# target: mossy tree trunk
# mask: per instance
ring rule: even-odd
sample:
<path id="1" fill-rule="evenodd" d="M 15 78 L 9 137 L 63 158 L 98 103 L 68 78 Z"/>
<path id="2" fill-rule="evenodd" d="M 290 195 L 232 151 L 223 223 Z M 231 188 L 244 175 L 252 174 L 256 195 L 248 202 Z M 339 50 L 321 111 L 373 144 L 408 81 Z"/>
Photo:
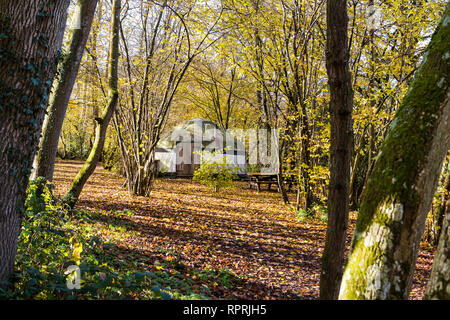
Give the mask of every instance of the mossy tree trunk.
<path id="1" fill-rule="evenodd" d="M 425 294 L 425 299 L 433 299 L 450 300 L 450 199 L 448 199 L 446 203 L 446 209 L 444 223 L 441 233 L 437 251 L 435 256 L 432 270 Z"/>
<path id="2" fill-rule="evenodd" d="M 95 130 L 95 139 L 89 155 L 87 159 L 75 178 L 68 192 L 65 196 L 64 200 L 69 206 L 74 207 L 80 195 L 85 184 L 94 171 L 101 156 L 105 142 L 108 126 L 116 108 L 118 101 L 118 71 L 119 49 L 120 12 L 121 4 L 121 0 L 114 0 L 113 7 L 110 38 L 109 59 L 108 66 L 109 76 L 108 74 L 109 81 L 108 85 L 109 89 L 109 94 L 108 101 L 100 117 L 96 119 L 98 123 Z"/>
<path id="3" fill-rule="evenodd" d="M 408 299 L 420 242 L 424 229 L 426 217 L 431 205 L 444 158 L 450 146 L 450 110 L 449 97 L 450 53 L 448 45 L 450 41 L 450 8 L 448 3 L 444 15 L 432 38 L 423 61 L 414 78 L 397 112 L 375 162 L 360 208 L 351 250 L 351 254 L 347 262 L 340 290 L 340 299 Z"/>
<path id="4" fill-rule="evenodd" d="M 348 24 L 347 5 L 347 0 L 327 0 L 327 42 L 326 61 L 330 90 L 330 121 L 331 125 L 330 144 L 330 176 L 328 202 L 328 223 L 325 246 L 322 261 L 320 284 L 320 299 L 337 299 L 343 270 L 349 206 L 350 178 L 350 169 L 352 149 L 352 120 L 353 98 L 351 75 L 348 64 L 349 60 L 348 38 L 347 33 Z"/>
<path id="5" fill-rule="evenodd" d="M 90 31 L 98 0 L 78 0 L 77 7 L 75 11 L 72 24 L 69 31 L 70 33 L 68 42 L 62 59 L 59 66 L 59 71 L 53 82 L 52 94 L 50 95 L 49 104 L 47 108 L 47 114 L 45 117 L 38 151 L 34 160 L 32 178 L 35 179 L 40 176 L 44 177 L 50 182 L 53 177 L 54 165 L 57 152 L 58 142 L 70 97 L 77 75 L 79 67 Z"/>
<path id="6" fill-rule="evenodd" d="M 57 68 L 67 15 L 69 0 L 53 1 L 35 0 L 31 1 L 15 0 L 1 0 L 0 5 L 0 189 L 0 281 L 6 281 L 13 270 L 17 246 L 17 239 L 20 231 L 22 210 L 26 188 L 38 142 L 51 85 Z"/>

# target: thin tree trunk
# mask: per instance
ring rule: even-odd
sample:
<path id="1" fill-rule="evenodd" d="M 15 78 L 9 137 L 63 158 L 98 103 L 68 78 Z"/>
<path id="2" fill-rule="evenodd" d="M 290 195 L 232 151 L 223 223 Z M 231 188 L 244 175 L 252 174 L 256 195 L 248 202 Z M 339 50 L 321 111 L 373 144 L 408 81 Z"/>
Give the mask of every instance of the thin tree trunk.
<path id="1" fill-rule="evenodd" d="M 444 223 L 441 233 L 437 251 L 435 255 L 434 262 L 425 294 L 424 299 L 431 299 L 450 300 L 450 199 L 448 199 L 446 203 L 446 209 Z"/>
<path id="2" fill-rule="evenodd" d="M 89 34 L 93 18 L 98 0 L 78 0 L 77 7 L 75 11 L 73 21 L 70 30 L 69 42 L 64 57 L 59 66 L 59 72 L 53 82 L 53 88 L 43 125 L 42 134 L 39 145 L 39 149 L 35 157 L 33 167 L 32 179 L 42 176 L 51 181 L 53 177 L 54 165 L 56 157 L 59 138 L 69 101 Z"/>
<path id="3" fill-rule="evenodd" d="M 285 151 L 285 142 L 283 141 L 281 146 L 278 151 L 279 153 L 278 158 L 279 156 L 277 180 L 278 186 L 278 191 L 281 193 L 284 204 L 290 204 L 289 199 L 286 191 L 284 187 L 283 170 L 283 164 L 282 159 L 284 159 Z"/>
<path id="4" fill-rule="evenodd" d="M 6 281 L 13 270 L 17 248 L 17 239 L 20 231 L 23 202 L 34 155 L 39 142 L 39 134 L 42 124 L 52 81 L 57 68 L 67 15 L 69 0 L 63 1 L 47 1 L 1 0 L 0 6 L 0 144 L 0 281 Z"/>
<path id="5" fill-rule="evenodd" d="M 370 56 L 370 77 L 368 90 L 369 106 L 369 122 L 368 126 L 369 132 L 368 151 L 367 168 L 364 180 L 362 191 L 359 197 L 357 207 L 361 201 L 361 200 L 364 195 L 365 191 L 371 172 L 373 165 L 373 155 L 375 147 L 375 130 L 373 122 L 374 120 L 374 113 L 376 105 L 375 88 L 376 84 L 375 80 L 376 76 L 375 63 L 376 63 L 375 58 L 376 59 L 374 38 L 375 34 L 375 29 L 372 27 L 369 32 Z M 374 0 L 369 0 L 368 4 L 371 8 L 374 4 Z"/>
<path id="6" fill-rule="evenodd" d="M 438 246 L 438 242 L 441 237 L 441 235 L 443 228 L 444 222 L 445 224 L 444 218 L 448 209 L 448 206 L 450 198 L 450 172 L 447 172 L 447 173 L 444 179 L 444 184 L 445 188 L 441 198 L 441 204 L 438 209 L 436 214 L 437 218 L 435 224 L 432 228 L 436 229 L 436 234 L 433 238 L 433 244 Z M 450 168 L 450 164 L 449 162 L 448 168 Z"/>
<path id="7" fill-rule="evenodd" d="M 101 156 L 105 141 L 107 129 L 118 102 L 118 90 L 117 86 L 118 80 L 119 41 L 120 14 L 121 4 L 121 0 L 114 0 L 112 16 L 112 25 L 110 37 L 109 64 L 108 68 L 109 72 L 109 95 L 108 102 L 102 113 L 101 117 L 96 119 L 98 124 L 95 131 L 95 140 L 87 160 L 82 167 L 75 178 L 70 189 L 64 197 L 64 201 L 72 207 L 74 207 L 88 178 L 92 175 Z"/>
<path id="8" fill-rule="evenodd" d="M 302 112 L 302 128 L 301 159 L 302 162 L 301 173 L 303 185 L 305 201 L 305 210 L 309 210 L 312 209 L 314 202 L 314 197 L 313 193 L 311 180 L 309 171 L 310 171 L 312 167 L 310 149 L 311 140 L 311 136 L 310 132 L 309 125 L 306 114 L 305 108 Z"/>
<path id="9" fill-rule="evenodd" d="M 369 141 L 368 152 L 367 167 L 363 184 L 363 187 L 358 199 L 357 202 L 356 206 L 357 206 L 361 203 L 362 199 L 364 196 L 367 186 L 370 175 L 373 168 L 373 152 L 375 147 L 374 144 L 374 137 L 375 133 L 374 129 L 373 124 L 369 124 Z"/>
<path id="10" fill-rule="evenodd" d="M 327 49 L 326 54 L 327 70 L 330 88 L 330 120 L 331 126 L 330 149 L 330 176 L 328 202 L 328 223 L 325 246 L 322 261 L 322 268 L 320 282 L 320 299 L 337 299 L 343 271 L 344 257 L 348 219 L 350 170 L 352 147 L 352 119 L 353 97 L 351 75 L 349 68 L 349 54 L 347 33 L 348 17 L 346 0 L 327 0 Z"/>
<path id="11" fill-rule="evenodd" d="M 358 205 L 358 189 L 356 185 L 356 180 L 358 168 L 358 165 L 360 160 L 360 156 L 361 150 L 363 146 L 364 136 L 367 129 L 367 125 L 362 131 L 361 137 L 360 137 L 358 145 L 355 149 L 354 152 L 354 159 L 351 171 L 350 184 L 350 202 L 349 206 L 353 209 L 357 209 Z"/>
<path id="12" fill-rule="evenodd" d="M 340 292 L 340 299 L 407 299 L 411 288 L 414 269 L 427 214 L 430 208 L 444 158 L 450 146 L 450 113 L 449 90 L 450 59 L 447 58 L 450 39 L 450 25 L 448 21 L 450 6 L 448 2 L 443 18 L 433 36 L 421 66 L 417 72 L 408 92 L 405 96 L 383 143 L 376 161 L 360 208 L 350 255 L 345 270 Z"/>

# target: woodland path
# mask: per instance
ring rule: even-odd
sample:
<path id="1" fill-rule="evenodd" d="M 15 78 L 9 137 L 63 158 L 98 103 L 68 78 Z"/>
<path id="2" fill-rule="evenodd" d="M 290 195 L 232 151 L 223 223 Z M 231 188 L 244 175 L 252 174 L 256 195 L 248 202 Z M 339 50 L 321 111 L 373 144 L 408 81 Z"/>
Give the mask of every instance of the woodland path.
<path id="1" fill-rule="evenodd" d="M 157 179 L 150 197 L 130 196 L 122 186 L 124 179 L 98 166 L 83 190 L 77 208 L 101 213 L 105 223 L 125 225 L 128 236 L 117 241 L 121 257 L 128 260 L 143 256 L 148 264 L 165 258 L 161 250 L 175 253 L 180 262 L 188 268 L 184 271 L 188 277 L 192 270 L 217 269 L 227 268 L 245 279 L 233 291 L 219 285 L 211 289 L 213 298 L 256 299 L 318 299 L 320 259 L 323 248 L 326 224 L 316 219 L 299 222 L 293 212 L 284 206 L 277 192 L 249 190 L 246 183 L 237 182 L 235 188 L 214 194 L 207 187 L 194 183 L 189 179 Z M 432 261 L 432 249 L 422 249 L 418 262 L 411 298 L 421 299 Z M 58 161 L 55 172 L 56 195 L 63 195 L 82 163 L 73 161 Z M 118 211 L 130 213 L 117 215 Z"/>

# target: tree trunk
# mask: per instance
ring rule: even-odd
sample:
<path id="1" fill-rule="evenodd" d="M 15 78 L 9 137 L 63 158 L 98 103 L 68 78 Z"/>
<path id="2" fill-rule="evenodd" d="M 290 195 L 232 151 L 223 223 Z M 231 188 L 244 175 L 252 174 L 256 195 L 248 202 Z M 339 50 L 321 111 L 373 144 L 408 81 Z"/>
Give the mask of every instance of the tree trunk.
<path id="1" fill-rule="evenodd" d="M 278 155 L 279 162 L 278 163 L 278 172 L 277 176 L 278 190 L 281 193 L 284 204 L 290 204 L 288 196 L 284 187 L 283 170 L 283 161 L 285 153 L 285 141 L 283 141 L 279 149 L 278 150 L 279 154 Z"/>
<path id="2" fill-rule="evenodd" d="M 446 208 L 444 224 L 442 229 L 438 247 L 434 260 L 433 266 L 425 294 L 425 299 L 431 299 L 450 300 L 450 228 L 450 199 L 448 199 L 446 203 Z"/>
<path id="3" fill-rule="evenodd" d="M 54 165 L 57 151 L 58 143 L 71 93 L 77 76 L 78 71 L 90 30 L 93 18 L 98 0 L 78 0 L 77 6 L 70 29 L 69 44 L 67 45 L 65 54 L 59 66 L 59 72 L 53 82 L 52 92 L 43 125 L 42 134 L 39 145 L 39 149 L 34 160 L 33 168 L 32 179 L 42 176 L 51 181 L 53 177 Z"/>
<path id="4" fill-rule="evenodd" d="M 411 288 L 414 269 L 427 214 L 434 194 L 444 158 L 450 146 L 450 109 L 448 83 L 448 77 L 450 73 L 450 59 L 448 59 L 448 45 L 450 38 L 448 18 L 450 14 L 450 7 L 448 3 L 444 16 L 432 38 L 425 57 L 397 113 L 378 155 L 361 204 L 350 255 L 345 270 L 340 292 L 340 299 L 407 299 Z"/>
<path id="5" fill-rule="evenodd" d="M 350 168 L 352 148 L 352 119 L 353 97 L 351 77 L 348 64 L 349 58 L 347 31 L 348 20 L 346 0 L 327 0 L 327 49 L 326 53 L 327 70 L 330 88 L 330 120 L 331 126 L 330 149 L 330 175 L 328 205 L 328 223 L 325 246 L 322 261 L 322 267 L 320 283 L 320 299 L 337 299 L 343 270 L 345 248 L 349 206 L 349 198 Z"/>
<path id="6" fill-rule="evenodd" d="M 114 0 L 112 16 L 112 26 L 110 36 L 109 65 L 108 64 L 109 78 L 109 95 L 108 102 L 102 113 L 101 117 L 96 119 L 98 124 L 95 130 L 95 140 L 87 160 L 82 167 L 75 178 L 70 189 L 65 196 L 64 200 L 69 206 L 74 207 L 78 199 L 85 184 L 94 171 L 101 156 L 105 142 L 107 129 L 118 102 L 118 91 L 117 87 L 118 79 L 119 42 L 120 14 L 121 4 L 121 0 Z"/>
<path id="7" fill-rule="evenodd" d="M 57 67 L 65 26 L 69 1 L 45 1 L 1 0 L 0 5 L 0 187 L 0 281 L 6 281 L 13 270 L 17 245 L 17 239 L 20 231 L 21 221 L 21 213 L 33 159 L 39 140 L 39 134 L 42 124 L 51 84 Z"/>
<path id="8" fill-rule="evenodd" d="M 350 209 L 356 210 L 358 206 L 359 190 L 357 183 L 357 179 L 358 167 L 360 159 L 360 155 L 363 145 L 365 133 L 367 129 L 367 125 L 362 131 L 358 144 L 356 148 L 354 148 L 354 158 L 353 163 L 351 167 L 350 187 L 350 196 L 349 205 Z"/>
<path id="9" fill-rule="evenodd" d="M 441 204 L 437 210 L 436 217 L 436 221 L 433 227 L 436 231 L 434 236 L 433 234 L 433 245 L 438 245 L 439 240 L 441 237 L 441 235 L 445 221 L 445 216 L 448 209 L 449 202 L 450 198 L 450 172 L 447 173 L 444 180 L 445 189 L 442 195 L 441 200 Z M 450 168 L 450 162 L 448 165 L 448 171 Z"/>
<path id="10" fill-rule="evenodd" d="M 304 195 L 305 199 L 305 204 L 304 208 L 307 211 L 311 210 L 314 204 L 314 197 L 312 188 L 312 184 L 310 176 L 310 171 L 312 167 L 311 158 L 310 146 L 311 142 L 311 136 L 308 119 L 307 112 L 305 105 L 302 102 L 301 106 L 302 110 L 301 121 L 301 152 L 300 156 L 302 164 L 301 170 L 301 174 L 303 186 Z"/>

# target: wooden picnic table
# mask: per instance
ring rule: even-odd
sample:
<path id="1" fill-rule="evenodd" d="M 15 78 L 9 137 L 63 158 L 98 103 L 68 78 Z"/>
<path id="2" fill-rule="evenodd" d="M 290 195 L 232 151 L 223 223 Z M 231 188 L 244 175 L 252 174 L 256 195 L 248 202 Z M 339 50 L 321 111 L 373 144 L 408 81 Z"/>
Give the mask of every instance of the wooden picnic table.
<path id="1" fill-rule="evenodd" d="M 267 184 L 268 186 L 268 190 L 270 190 L 272 184 L 276 184 L 279 190 L 278 183 L 277 174 L 273 174 L 255 173 L 250 173 L 252 174 L 247 174 L 248 178 L 248 181 L 250 189 L 254 186 L 255 186 L 258 192 L 260 192 L 262 183 L 263 184 Z"/>

